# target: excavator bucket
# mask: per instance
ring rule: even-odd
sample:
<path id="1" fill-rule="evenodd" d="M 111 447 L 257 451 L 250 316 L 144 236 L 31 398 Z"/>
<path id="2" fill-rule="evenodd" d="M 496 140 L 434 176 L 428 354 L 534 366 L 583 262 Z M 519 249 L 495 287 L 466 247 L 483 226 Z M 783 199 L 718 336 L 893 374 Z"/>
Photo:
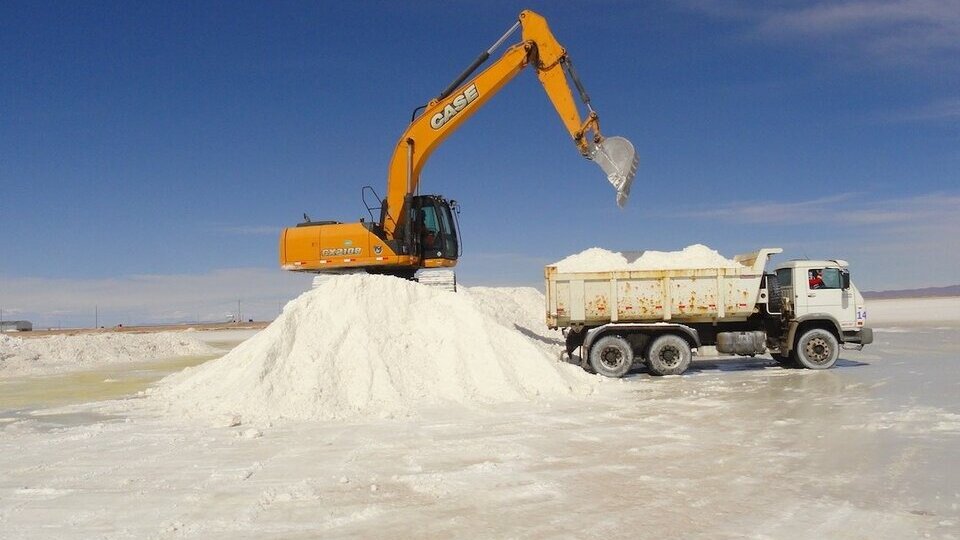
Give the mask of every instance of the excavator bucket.
<path id="1" fill-rule="evenodd" d="M 623 207 L 628 199 L 631 186 L 637 171 L 639 159 L 631 142 L 622 136 L 606 137 L 602 142 L 593 146 L 589 157 L 599 165 L 617 191 L 617 205 Z"/>

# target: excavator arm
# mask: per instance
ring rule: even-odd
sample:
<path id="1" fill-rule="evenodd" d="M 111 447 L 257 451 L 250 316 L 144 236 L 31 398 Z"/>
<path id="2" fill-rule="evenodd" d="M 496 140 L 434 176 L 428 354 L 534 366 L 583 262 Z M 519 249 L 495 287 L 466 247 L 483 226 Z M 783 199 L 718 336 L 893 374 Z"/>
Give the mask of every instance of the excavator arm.
<path id="1" fill-rule="evenodd" d="M 543 87 L 580 153 L 600 165 L 618 192 L 618 202 L 621 206 L 626 200 L 637 166 L 636 154 L 630 142 L 620 137 L 604 138 L 600 132 L 599 121 L 564 49 L 555 39 L 543 17 L 529 10 L 521 12 L 517 23 L 483 54 L 437 98 L 427 104 L 423 113 L 412 121 L 397 143 L 388 170 L 387 192 L 382 211 L 380 225 L 388 238 L 402 237 L 409 197 L 417 192 L 421 171 L 433 151 L 502 88 L 526 67 L 533 66 Z M 473 73 L 518 27 L 522 27 L 522 41 L 508 49 L 497 61 L 468 81 Z M 573 81 L 588 112 L 584 119 L 580 113 L 567 79 L 568 74 Z"/>

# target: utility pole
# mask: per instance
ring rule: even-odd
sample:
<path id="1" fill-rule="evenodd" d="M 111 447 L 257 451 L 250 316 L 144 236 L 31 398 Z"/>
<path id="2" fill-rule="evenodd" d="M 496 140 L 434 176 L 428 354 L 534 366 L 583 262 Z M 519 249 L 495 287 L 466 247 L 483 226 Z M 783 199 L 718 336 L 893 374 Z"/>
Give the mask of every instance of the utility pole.
<path id="1" fill-rule="evenodd" d="M 95 305 L 95 322 L 94 329 L 98 329 L 100 327 L 99 326 L 98 305 Z"/>
<path id="2" fill-rule="evenodd" d="M 237 321 L 235 322 L 239 323 L 242 322 L 241 307 L 241 303 L 240 299 L 238 299 L 237 304 L 238 308 L 237 309 Z"/>

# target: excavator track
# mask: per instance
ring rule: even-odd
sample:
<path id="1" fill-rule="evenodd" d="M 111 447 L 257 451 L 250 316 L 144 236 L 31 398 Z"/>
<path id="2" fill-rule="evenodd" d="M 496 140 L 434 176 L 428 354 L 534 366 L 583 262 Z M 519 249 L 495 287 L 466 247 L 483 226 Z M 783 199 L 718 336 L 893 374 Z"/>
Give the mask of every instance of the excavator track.
<path id="1" fill-rule="evenodd" d="M 454 271 L 446 268 L 428 268 L 418 270 L 414 276 L 414 280 L 424 285 L 452 292 L 456 292 L 456 276 Z"/>
<path id="2" fill-rule="evenodd" d="M 395 276 L 402 278 L 412 280 L 424 285 L 452 292 L 456 292 L 456 276 L 454 271 L 446 268 L 419 269 L 412 277 L 408 274 L 405 276 Z M 357 269 L 355 270 L 329 271 L 315 275 L 312 282 L 312 288 L 316 288 L 324 284 L 330 279 L 340 276 L 349 275 L 368 275 L 367 270 Z"/>

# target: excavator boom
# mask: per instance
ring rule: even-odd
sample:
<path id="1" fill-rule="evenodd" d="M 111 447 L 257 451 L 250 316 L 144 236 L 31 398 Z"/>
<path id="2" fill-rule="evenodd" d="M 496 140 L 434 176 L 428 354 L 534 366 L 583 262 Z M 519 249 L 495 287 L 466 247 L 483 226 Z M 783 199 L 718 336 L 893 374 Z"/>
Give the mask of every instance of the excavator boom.
<path id="1" fill-rule="evenodd" d="M 389 165 L 385 213 L 381 225 L 389 237 L 396 236 L 404 219 L 404 199 L 418 189 L 421 171 L 434 150 L 524 68 L 533 66 L 542 85 L 570 136 L 582 155 L 597 162 L 618 191 L 618 204 L 624 205 L 637 169 L 637 156 L 630 142 L 620 137 L 606 139 L 600 134 L 599 120 L 564 48 L 557 42 L 543 17 L 529 10 L 520 13 L 518 22 L 485 52 L 436 99 L 432 100 L 421 115 L 413 120 L 398 141 Z M 522 41 L 508 49 L 500 59 L 469 81 L 462 82 L 490 56 L 518 27 L 522 27 Z M 582 118 L 568 82 L 568 73 L 575 84 L 588 111 L 586 118 Z"/>

